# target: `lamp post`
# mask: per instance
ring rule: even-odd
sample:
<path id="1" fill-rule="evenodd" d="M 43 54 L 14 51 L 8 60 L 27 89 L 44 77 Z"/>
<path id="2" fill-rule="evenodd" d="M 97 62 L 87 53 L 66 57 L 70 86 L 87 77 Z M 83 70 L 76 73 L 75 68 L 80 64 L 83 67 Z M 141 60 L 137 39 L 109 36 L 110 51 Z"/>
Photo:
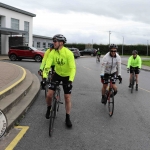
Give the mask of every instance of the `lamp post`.
<path id="1" fill-rule="evenodd" d="M 148 55 L 148 39 L 147 41 L 147 57 Z"/>
<path id="2" fill-rule="evenodd" d="M 110 37 L 111 31 L 109 31 L 109 46 L 110 44 Z"/>
<path id="3" fill-rule="evenodd" d="M 123 36 L 122 47 L 122 57 L 123 55 L 123 50 L 124 42 L 124 38 Z"/>

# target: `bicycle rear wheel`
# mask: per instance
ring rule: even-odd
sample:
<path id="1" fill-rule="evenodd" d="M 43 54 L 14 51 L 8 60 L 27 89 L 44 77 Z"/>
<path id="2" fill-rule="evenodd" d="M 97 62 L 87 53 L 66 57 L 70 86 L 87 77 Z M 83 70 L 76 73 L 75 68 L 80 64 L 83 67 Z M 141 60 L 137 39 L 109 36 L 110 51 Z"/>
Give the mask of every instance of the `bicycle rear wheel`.
<path id="1" fill-rule="evenodd" d="M 134 85 L 134 81 L 135 81 L 134 77 L 134 73 L 132 76 L 131 89 L 131 93 L 133 93 Z"/>
<path id="2" fill-rule="evenodd" d="M 55 121 L 56 113 L 56 102 L 57 104 L 56 100 L 53 99 L 53 102 L 52 107 L 50 111 L 50 116 L 49 129 L 49 136 L 51 137 L 53 133 L 54 119 Z"/>
<path id="3" fill-rule="evenodd" d="M 48 87 L 48 83 L 46 83 L 45 88 L 45 99 L 47 97 Z"/>
<path id="4" fill-rule="evenodd" d="M 108 106 L 109 116 L 111 117 L 113 115 L 114 109 L 114 93 L 112 91 L 110 97 L 108 97 Z"/>

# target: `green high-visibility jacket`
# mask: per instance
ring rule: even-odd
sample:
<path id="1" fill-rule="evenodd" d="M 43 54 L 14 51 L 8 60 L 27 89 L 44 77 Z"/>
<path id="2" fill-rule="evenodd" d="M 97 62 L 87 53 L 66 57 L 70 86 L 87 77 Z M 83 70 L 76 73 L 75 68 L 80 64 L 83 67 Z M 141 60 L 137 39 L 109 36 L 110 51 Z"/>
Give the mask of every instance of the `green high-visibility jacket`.
<path id="1" fill-rule="evenodd" d="M 76 66 L 74 56 L 72 52 L 67 48 L 66 47 L 62 47 L 62 49 L 58 50 L 53 50 L 48 56 L 45 67 L 44 68 L 43 77 L 46 78 L 47 78 L 48 72 L 52 64 L 55 65 L 55 72 L 59 75 L 63 77 L 65 77 L 69 76 L 69 81 L 73 81 L 75 77 L 76 70 Z"/>
<path id="2" fill-rule="evenodd" d="M 130 65 L 132 67 L 136 67 L 141 68 L 142 60 L 141 62 L 141 58 L 138 54 L 135 59 L 133 56 L 133 55 L 129 57 L 127 65 L 127 68 L 130 68 Z"/>

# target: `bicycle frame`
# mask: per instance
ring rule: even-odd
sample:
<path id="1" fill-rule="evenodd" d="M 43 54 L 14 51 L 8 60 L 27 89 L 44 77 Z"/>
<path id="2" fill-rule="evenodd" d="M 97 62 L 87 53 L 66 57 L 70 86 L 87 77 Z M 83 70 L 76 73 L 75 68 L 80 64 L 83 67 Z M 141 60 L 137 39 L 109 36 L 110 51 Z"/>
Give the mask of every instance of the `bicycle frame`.
<path id="1" fill-rule="evenodd" d="M 133 67 L 132 69 L 133 73 L 131 73 L 132 75 L 130 83 L 131 83 L 131 93 L 133 93 L 134 86 L 136 79 L 135 73 L 135 69 Z"/>
<path id="2" fill-rule="evenodd" d="M 57 113 L 59 109 L 59 104 L 63 104 L 63 102 L 61 102 L 60 91 L 61 90 L 59 86 L 59 85 L 63 85 L 64 84 L 56 83 L 56 89 L 53 95 L 52 103 L 51 107 L 52 106 L 50 111 L 50 115 L 49 130 L 49 135 L 51 138 L 53 131 L 54 120 L 57 116 Z"/>
<path id="3" fill-rule="evenodd" d="M 105 93 L 106 101 L 108 102 L 108 106 L 109 116 L 111 117 L 113 115 L 114 109 L 114 92 L 112 84 L 112 79 L 111 81 L 112 78 L 117 79 L 119 78 L 117 77 L 113 77 L 109 76 L 108 79 L 108 83 L 107 88 Z"/>

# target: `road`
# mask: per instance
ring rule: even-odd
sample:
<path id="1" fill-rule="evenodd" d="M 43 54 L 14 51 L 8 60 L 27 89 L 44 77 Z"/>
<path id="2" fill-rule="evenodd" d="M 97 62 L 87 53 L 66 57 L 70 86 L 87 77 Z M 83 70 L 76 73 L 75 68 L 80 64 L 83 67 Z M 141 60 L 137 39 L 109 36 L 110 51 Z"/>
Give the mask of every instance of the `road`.
<path id="1" fill-rule="evenodd" d="M 72 105 L 71 118 L 73 125 L 73 129 L 67 129 L 65 126 L 65 104 L 61 105 L 57 118 L 55 122 L 55 130 L 52 138 L 48 137 L 48 131 L 49 121 L 45 119 L 46 105 L 44 97 L 44 91 L 41 91 L 38 97 L 32 106 L 28 111 L 24 119 L 20 123 L 21 126 L 29 126 L 29 129 L 25 135 L 18 144 L 15 148 L 15 150 L 34 150 L 32 149 L 41 150 L 100 150 L 98 149 L 107 150 L 149 150 L 150 148 L 150 105 L 149 96 L 150 98 L 150 89 L 149 82 L 150 72 L 141 71 L 139 78 L 139 91 L 134 91 L 132 95 L 128 87 L 129 73 L 127 75 L 126 66 L 122 65 L 122 73 L 123 83 L 119 85 L 117 81 L 118 93 L 115 97 L 115 106 L 114 115 L 111 117 L 109 117 L 107 107 L 101 104 L 101 92 L 100 92 L 102 85 L 101 85 L 99 76 L 100 70 L 100 64 L 95 62 L 95 57 L 89 57 L 87 58 L 82 58 L 76 59 L 77 71 L 74 83 L 73 82 L 72 101 Z M 29 69 L 33 73 L 37 74 L 40 63 L 25 61 L 16 61 L 15 63 L 23 67 Z"/>

